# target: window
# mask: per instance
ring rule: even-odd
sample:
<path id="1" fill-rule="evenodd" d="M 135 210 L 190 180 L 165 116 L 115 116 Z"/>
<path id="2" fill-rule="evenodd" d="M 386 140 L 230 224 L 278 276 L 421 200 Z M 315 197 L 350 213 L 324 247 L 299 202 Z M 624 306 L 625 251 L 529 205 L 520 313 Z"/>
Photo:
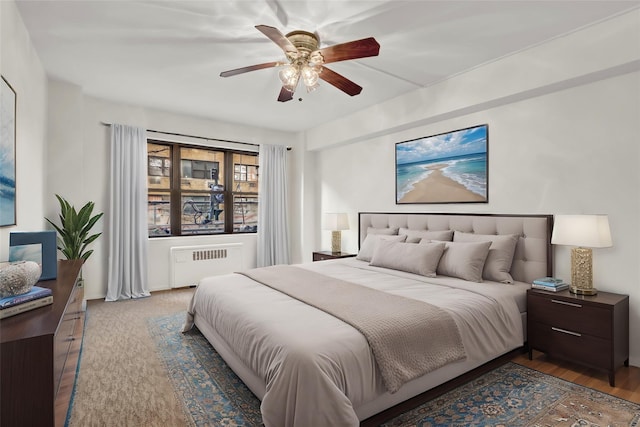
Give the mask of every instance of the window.
<path id="1" fill-rule="evenodd" d="M 248 181 L 257 182 L 257 166 L 241 164 L 234 163 L 234 180 L 239 181 Z"/>
<path id="2" fill-rule="evenodd" d="M 225 149 L 196 147 L 151 140 L 148 143 L 148 225 L 150 237 L 232 233 L 256 232 L 258 212 L 258 155 Z"/>

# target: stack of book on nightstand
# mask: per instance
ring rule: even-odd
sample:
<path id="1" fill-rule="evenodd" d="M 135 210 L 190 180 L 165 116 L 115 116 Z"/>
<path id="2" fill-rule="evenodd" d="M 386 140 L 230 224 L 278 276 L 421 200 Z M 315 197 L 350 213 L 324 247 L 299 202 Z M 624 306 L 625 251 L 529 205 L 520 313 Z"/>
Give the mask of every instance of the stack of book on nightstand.
<path id="1" fill-rule="evenodd" d="M 563 280 L 561 279 L 550 277 L 542 277 L 544 278 L 535 279 L 532 283 L 532 288 L 544 290 L 552 292 L 556 292 L 564 290 L 569 288 L 569 284 L 563 282 Z"/>
<path id="2" fill-rule="evenodd" d="M 28 311 L 51 304 L 53 301 L 52 290 L 48 288 L 33 286 L 30 292 L 24 294 L 7 297 L 0 299 L 0 319 L 2 319 L 24 312 Z"/>

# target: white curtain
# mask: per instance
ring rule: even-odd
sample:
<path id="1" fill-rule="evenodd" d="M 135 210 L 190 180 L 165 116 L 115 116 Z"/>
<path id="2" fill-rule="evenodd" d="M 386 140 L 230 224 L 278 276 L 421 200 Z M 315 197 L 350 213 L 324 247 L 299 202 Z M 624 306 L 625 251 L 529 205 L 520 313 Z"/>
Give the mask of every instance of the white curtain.
<path id="1" fill-rule="evenodd" d="M 290 264 L 287 204 L 287 151 L 285 146 L 261 144 L 259 154 L 259 202 L 257 248 L 257 266 L 262 267 L 280 264 Z"/>
<path id="2" fill-rule="evenodd" d="M 147 169 L 147 146 L 145 129 L 122 125 L 114 124 L 111 126 L 110 185 L 108 286 L 106 301 L 112 301 L 149 296 L 147 273 L 147 189 L 146 185 Z"/>

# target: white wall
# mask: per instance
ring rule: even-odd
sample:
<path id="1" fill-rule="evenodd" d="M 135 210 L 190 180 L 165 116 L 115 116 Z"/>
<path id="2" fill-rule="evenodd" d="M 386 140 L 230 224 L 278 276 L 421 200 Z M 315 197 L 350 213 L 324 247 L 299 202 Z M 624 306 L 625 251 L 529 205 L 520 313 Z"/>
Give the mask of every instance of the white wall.
<path id="1" fill-rule="evenodd" d="M 14 3 L 0 0 L 0 73 L 11 84 L 17 95 L 16 128 L 16 226 L 0 227 L 0 261 L 8 260 L 9 233 L 13 231 L 41 231 L 45 228 L 43 201 L 45 173 L 48 163 L 45 158 L 47 111 L 46 75 L 33 47 L 28 33 Z"/>
<path id="2" fill-rule="evenodd" d="M 343 232 L 343 249 L 357 252 L 357 211 L 372 211 L 530 213 L 559 214 L 603 213 L 609 215 L 614 244 L 612 248 L 594 250 L 594 283 L 599 290 L 630 294 L 631 364 L 640 366 L 640 143 L 640 26 L 640 12 L 636 11 L 493 63 L 425 89 L 384 103 L 350 117 L 314 129 L 307 134 L 308 145 L 317 151 L 317 186 L 313 196 L 318 212 L 345 211 L 350 214 L 351 230 Z M 489 204 L 395 205 L 395 143 L 484 123 L 489 124 Z M 569 247 L 556 247 L 556 275 L 568 279 L 570 270 Z M 321 231 L 319 220 L 315 225 L 316 249 L 327 249 L 330 244 L 330 233 Z"/>

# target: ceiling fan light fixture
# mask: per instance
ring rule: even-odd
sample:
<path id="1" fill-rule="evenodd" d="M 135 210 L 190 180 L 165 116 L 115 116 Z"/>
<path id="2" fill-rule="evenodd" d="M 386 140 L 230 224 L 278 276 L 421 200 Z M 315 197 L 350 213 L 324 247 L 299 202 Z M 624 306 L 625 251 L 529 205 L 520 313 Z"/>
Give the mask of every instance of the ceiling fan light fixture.
<path id="1" fill-rule="evenodd" d="M 297 82 L 300 74 L 299 68 L 292 64 L 286 66 L 279 71 L 279 77 L 283 85 L 290 85 Z"/>
<path id="2" fill-rule="evenodd" d="M 348 95 L 353 96 L 360 94 L 363 88 L 350 80 L 326 67 L 325 64 L 349 60 L 371 57 L 379 54 L 380 44 L 372 37 L 343 43 L 321 48 L 317 33 L 312 33 L 305 31 L 293 31 L 285 35 L 277 28 L 266 25 L 256 25 L 255 28 L 280 47 L 285 54 L 288 64 L 280 61 L 253 65 L 221 72 L 220 77 L 228 77 L 252 71 L 268 68 L 285 66 L 278 73 L 283 86 L 277 99 L 280 102 L 286 102 L 293 99 L 293 94 L 301 79 L 308 92 L 312 92 L 318 88 L 318 82 L 320 78 Z"/>
<path id="3" fill-rule="evenodd" d="M 301 74 L 305 85 L 308 89 L 311 87 L 317 87 L 317 83 L 319 78 L 319 74 L 315 67 L 310 66 L 307 64 L 302 67 Z"/>
<path id="4" fill-rule="evenodd" d="M 307 92 L 308 93 L 314 92 L 317 88 L 318 90 L 319 84 L 317 83 L 313 84 L 315 85 L 310 86 L 305 84 Z"/>
<path id="5" fill-rule="evenodd" d="M 294 93 L 299 81 L 300 75 L 299 68 L 293 65 L 289 65 L 282 69 L 279 73 L 279 77 L 282 82 L 284 88 L 289 92 Z"/>

